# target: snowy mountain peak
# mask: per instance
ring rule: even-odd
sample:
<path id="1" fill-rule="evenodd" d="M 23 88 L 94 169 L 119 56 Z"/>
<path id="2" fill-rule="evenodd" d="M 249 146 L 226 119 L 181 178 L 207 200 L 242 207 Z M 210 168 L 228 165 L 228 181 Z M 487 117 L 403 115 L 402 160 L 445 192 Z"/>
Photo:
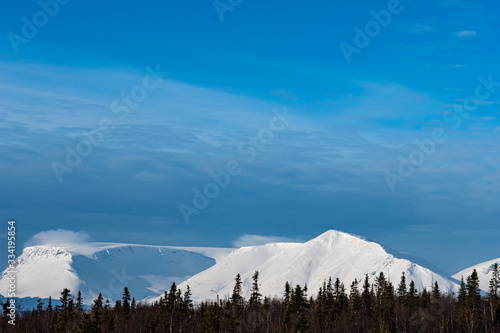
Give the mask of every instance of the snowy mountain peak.
<path id="1" fill-rule="evenodd" d="M 65 249 L 61 247 L 49 246 L 32 246 L 24 248 L 22 256 L 26 259 L 29 258 L 33 257 L 46 256 L 54 256 L 58 257 L 63 256 L 71 256 L 71 254 Z"/>
<path id="2" fill-rule="evenodd" d="M 369 243 L 367 240 L 359 236 L 354 235 L 340 231 L 334 230 L 329 230 L 315 238 L 307 242 L 312 244 L 319 243 L 323 244 L 326 246 L 333 247 L 352 246 L 352 244 L 356 244 Z"/>
<path id="3" fill-rule="evenodd" d="M 407 255 L 387 250 L 378 243 L 368 241 L 361 237 L 334 230 L 330 230 L 305 243 L 276 243 L 259 246 L 242 248 L 235 250 L 225 258 L 219 261 L 212 267 L 190 278 L 178 286 L 183 290 L 189 285 L 193 292 L 194 299 L 198 301 L 214 297 L 214 290 L 222 297 L 230 295 L 234 286 L 234 277 L 239 273 L 243 283 L 242 287 L 245 298 L 249 297 L 253 273 L 258 270 L 261 283 L 261 294 L 271 296 L 280 296 L 287 281 L 293 285 L 308 285 L 311 294 L 315 294 L 324 281 L 330 277 L 334 279 L 339 278 L 347 288 L 355 279 L 360 283 L 367 273 L 372 284 L 381 271 L 394 283 L 398 283 L 402 273 L 405 272 L 408 282 L 413 280 L 419 290 L 430 289 L 436 280 L 442 290 L 454 292 L 458 291 L 458 285 L 445 274 L 439 274 L 426 267 L 409 260 Z"/>
<path id="4" fill-rule="evenodd" d="M 244 247 L 237 249 L 207 248 L 179 248 L 160 246 L 108 243 L 69 244 L 60 247 L 48 246 L 37 246 L 25 248 L 21 256 L 17 259 L 18 281 L 18 296 L 23 297 L 58 297 L 63 288 L 69 288 L 74 293 L 81 289 L 85 303 L 90 304 L 99 292 L 111 300 L 120 299 L 123 289 L 126 285 L 137 300 L 146 298 L 153 299 L 160 296 L 175 281 L 183 291 L 189 284 L 195 302 L 213 298 L 217 294 L 221 297 L 229 296 L 233 289 L 235 276 L 240 273 L 243 283 L 242 288 L 245 298 L 249 297 L 254 272 L 259 271 L 260 290 L 263 295 L 280 297 L 285 283 L 308 285 L 310 295 L 314 295 L 325 280 L 339 278 L 348 288 L 355 279 L 360 283 L 367 273 L 371 284 L 382 271 L 392 283 L 397 284 L 404 271 L 408 282 L 413 280 L 418 290 L 429 289 L 436 280 L 442 291 L 458 291 L 458 284 L 446 275 L 411 257 L 386 248 L 381 245 L 358 236 L 335 230 L 330 230 L 304 243 L 270 243 L 265 245 Z M 4 272 L 0 285 L 0 290 L 7 290 L 8 282 Z"/>

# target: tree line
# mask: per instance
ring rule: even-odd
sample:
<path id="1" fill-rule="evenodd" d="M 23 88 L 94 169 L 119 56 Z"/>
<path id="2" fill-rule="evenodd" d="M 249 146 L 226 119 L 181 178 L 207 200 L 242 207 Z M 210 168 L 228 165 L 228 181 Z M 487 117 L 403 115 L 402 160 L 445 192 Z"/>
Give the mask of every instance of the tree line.
<path id="1" fill-rule="evenodd" d="M 184 292 L 173 283 L 157 302 L 136 302 L 128 288 L 124 288 L 122 298 L 113 304 L 99 294 L 89 308 L 84 306 L 80 291 L 75 298 L 67 288 L 61 292 L 60 305 L 54 306 L 50 297 L 46 306 L 40 299 L 35 310 L 19 312 L 15 327 L 8 324 L 8 301 L 4 304 L 0 327 L 2 332 L 83 332 L 88 333 L 111 332 L 213 332 L 291 332 L 295 333 L 352 332 L 435 332 L 500 333 L 500 268 L 494 264 L 487 297 L 480 294 L 478 273 L 474 270 L 466 279 L 462 279 L 458 294 L 442 293 L 436 281 L 430 290 L 417 291 L 414 281 L 408 282 L 403 272 L 398 286 L 394 286 L 381 271 L 372 284 L 367 274 L 362 281 L 353 280 L 347 293 L 344 283 L 337 278 L 325 280 L 316 295 L 309 297 L 307 285 L 293 286 L 286 282 L 280 298 L 270 298 L 262 295 L 259 290 L 259 271 L 254 272 L 249 300 L 243 297 L 241 276 L 237 274 L 231 296 L 221 299 L 205 301 L 195 305 L 192 300 L 189 285 Z"/>

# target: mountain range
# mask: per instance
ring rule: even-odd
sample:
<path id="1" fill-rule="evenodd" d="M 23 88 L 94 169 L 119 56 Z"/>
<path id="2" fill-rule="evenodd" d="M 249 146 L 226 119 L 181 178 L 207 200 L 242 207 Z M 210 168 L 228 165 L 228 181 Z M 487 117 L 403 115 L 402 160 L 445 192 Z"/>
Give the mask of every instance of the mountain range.
<path id="1" fill-rule="evenodd" d="M 128 287 L 136 300 L 157 300 L 174 281 L 184 291 L 190 285 L 193 301 L 198 302 L 203 300 L 228 297 L 232 291 L 236 274 L 241 274 L 243 294 L 248 299 L 254 272 L 259 271 L 260 293 L 270 297 L 281 297 L 287 280 L 292 286 L 307 284 L 310 295 L 315 295 L 325 280 L 339 278 L 345 285 L 347 292 L 354 279 L 358 281 L 360 288 L 366 273 L 372 284 L 382 271 L 394 285 L 398 285 L 404 271 L 407 283 L 413 280 L 418 290 L 430 289 L 437 280 L 441 291 L 457 293 L 459 286 L 459 280 L 463 274 L 465 279 L 475 267 L 478 271 L 482 289 L 487 291 L 489 273 L 494 262 L 500 262 L 500 258 L 463 270 L 452 277 L 422 259 L 395 251 L 361 237 L 334 230 L 330 230 L 307 242 L 284 242 L 236 248 L 176 247 L 112 243 L 97 243 L 49 245 L 26 247 L 17 259 L 17 296 L 26 300 L 24 307 L 31 307 L 36 298 L 51 298 L 58 299 L 63 288 L 69 288 L 74 296 L 80 289 L 85 304 L 90 304 L 100 292 L 112 302 L 121 298 L 124 286 Z M 5 296 L 8 289 L 7 269 L 0 278 L 0 294 Z"/>

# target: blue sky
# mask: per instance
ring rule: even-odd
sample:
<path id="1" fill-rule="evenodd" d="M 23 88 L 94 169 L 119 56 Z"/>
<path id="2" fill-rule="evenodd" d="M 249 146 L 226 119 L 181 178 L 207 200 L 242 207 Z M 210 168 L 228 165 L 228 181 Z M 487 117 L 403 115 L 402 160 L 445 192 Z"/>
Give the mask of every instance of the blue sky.
<path id="1" fill-rule="evenodd" d="M 63 229 L 86 232 L 91 240 L 170 245 L 230 246 L 244 235 L 276 236 L 307 240 L 331 228 L 362 235 L 398 250 L 421 256 L 452 273 L 473 264 L 499 257 L 500 122 L 499 5 L 492 1 L 371 1 L 302 3 L 251 1 L 208 1 L 152 1 L 132 2 L 62 1 L 45 6 L 47 15 L 38 1 L 8 2 L 0 14 L 0 133 L 4 139 L 0 141 L 0 217 L 17 219 L 20 245 L 41 231 Z M 214 188 L 211 173 L 227 172 L 232 169 L 227 186 Z M 207 185 L 214 197 L 192 203 L 197 189 L 202 192 Z M 83 152 L 80 157 L 67 164 L 68 150 Z M 341 44 L 357 49 L 346 58 Z M 191 206 L 188 219 L 178 208 Z"/>

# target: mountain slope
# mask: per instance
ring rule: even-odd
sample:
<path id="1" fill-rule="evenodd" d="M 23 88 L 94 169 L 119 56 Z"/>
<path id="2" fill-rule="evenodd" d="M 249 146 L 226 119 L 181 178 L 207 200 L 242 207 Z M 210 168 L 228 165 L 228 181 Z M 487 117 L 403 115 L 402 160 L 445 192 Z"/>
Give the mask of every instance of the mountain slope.
<path id="1" fill-rule="evenodd" d="M 329 231 L 305 243 L 277 243 L 251 247 L 244 247 L 236 250 L 210 268 L 188 279 L 178 286 L 185 290 L 187 283 L 191 287 L 194 299 L 198 301 L 209 298 L 214 298 L 216 292 L 222 297 L 229 296 L 232 292 L 235 275 L 240 273 L 243 283 L 242 287 L 245 298 L 249 297 L 254 270 L 259 271 L 260 290 L 263 295 L 272 296 L 280 296 L 283 291 L 285 282 L 289 281 L 292 285 L 307 283 L 310 295 L 316 294 L 325 279 L 338 277 L 345 285 L 347 290 L 354 278 L 361 282 L 367 273 L 371 283 L 382 271 L 397 287 L 402 273 L 405 272 L 407 281 L 413 280 L 419 290 L 430 289 L 434 281 L 438 282 L 441 290 L 454 292 L 458 291 L 458 285 L 450 278 L 434 272 L 427 268 L 408 260 L 409 256 L 401 254 L 399 259 L 396 252 L 389 253 L 379 244 L 367 241 L 360 237 L 336 231 Z"/>
<path id="2" fill-rule="evenodd" d="M 85 303 L 90 303 L 100 291 L 105 298 L 112 300 L 120 299 L 124 286 L 128 286 L 136 299 L 152 297 L 162 293 L 164 289 L 169 288 L 171 283 L 181 281 L 214 265 L 216 260 L 199 253 L 175 248 L 138 245 L 114 244 L 93 244 L 66 245 L 66 248 L 46 246 L 26 247 L 17 260 L 17 296 L 22 298 L 26 297 L 59 298 L 62 288 L 68 288 L 75 294 L 81 289 Z M 8 288 L 8 282 L 5 270 L 0 283 L 0 293 L 5 295 Z M 224 249 L 213 249 L 212 252 L 220 254 L 228 251 Z M 199 251 L 204 252 L 205 248 Z"/>
<path id="3" fill-rule="evenodd" d="M 18 280 L 16 293 L 20 297 L 51 297 L 58 299 L 63 288 L 69 288 L 74 295 L 81 289 L 85 304 L 90 304 L 99 292 L 112 301 L 120 299 L 124 287 L 128 286 L 135 299 L 157 299 L 175 281 L 184 292 L 189 283 L 195 301 L 215 298 L 217 293 L 222 297 L 230 295 L 234 285 L 234 278 L 238 272 L 242 276 L 244 297 L 249 297 L 253 273 L 258 269 L 261 294 L 268 296 L 281 296 L 286 280 L 293 285 L 307 283 L 310 295 L 315 295 L 325 279 L 338 277 L 344 283 L 347 290 L 353 280 L 362 281 L 367 273 L 372 284 L 381 271 L 397 286 L 403 271 L 409 281 L 414 279 L 417 289 L 430 288 L 435 280 L 439 283 L 441 290 L 456 292 L 458 288 L 457 284 L 443 273 L 431 269 L 422 261 L 386 248 L 376 243 L 340 231 L 329 231 L 305 243 L 271 243 L 266 245 L 244 247 L 237 249 L 211 248 L 186 248 L 110 243 L 66 244 L 59 247 L 39 246 L 25 248 L 22 255 L 17 259 Z M 4 295 L 9 286 L 5 271 L 0 281 L 0 294 Z"/>
<path id="4" fill-rule="evenodd" d="M 459 281 L 463 276 L 465 283 L 467 278 L 467 277 L 471 275 L 474 269 L 477 271 L 480 283 L 480 287 L 484 292 L 489 292 L 489 283 L 491 279 L 492 275 L 492 270 L 495 263 L 500 264 L 500 258 L 490 260 L 465 269 L 452 276 Z"/>

